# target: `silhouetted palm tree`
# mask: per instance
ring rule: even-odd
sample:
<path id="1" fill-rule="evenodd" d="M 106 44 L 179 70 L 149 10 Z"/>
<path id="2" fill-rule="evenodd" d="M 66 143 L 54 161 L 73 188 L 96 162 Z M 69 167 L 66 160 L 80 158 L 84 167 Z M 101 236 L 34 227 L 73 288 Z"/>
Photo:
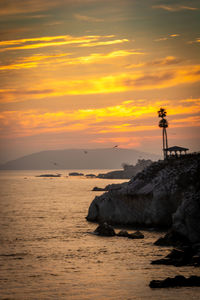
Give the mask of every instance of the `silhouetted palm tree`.
<path id="1" fill-rule="evenodd" d="M 160 108 L 160 110 L 158 112 L 158 117 L 162 118 L 161 119 L 159 122 L 159 127 L 164 129 L 162 131 L 163 147 L 163 151 L 164 159 L 166 158 L 167 154 L 166 149 L 168 148 L 167 133 L 166 129 L 168 126 L 168 122 L 165 118 L 167 114 L 166 110 L 164 108 Z"/>

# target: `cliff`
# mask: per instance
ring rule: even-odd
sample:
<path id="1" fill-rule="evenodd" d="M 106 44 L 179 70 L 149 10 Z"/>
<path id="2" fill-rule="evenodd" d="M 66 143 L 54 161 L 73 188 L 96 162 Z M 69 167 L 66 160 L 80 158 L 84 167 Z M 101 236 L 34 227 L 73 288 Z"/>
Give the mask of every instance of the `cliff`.
<path id="1" fill-rule="evenodd" d="M 131 165 L 124 163 L 122 164 L 123 170 L 119 170 L 113 171 L 106 173 L 101 173 L 96 176 L 97 178 L 110 179 L 130 179 L 134 176 L 152 163 L 152 160 L 148 159 L 138 159 L 137 163 L 135 165 Z"/>
<path id="2" fill-rule="evenodd" d="M 89 208 L 87 220 L 92 221 L 106 221 L 112 224 L 135 225 L 154 227 L 159 227 L 163 226 L 168 227 L 173 226 L 174 230 L 183 235 L 187 236 L 190 240 L 195 242 L 200 241 L 200 185 L 199 181 L 200 175 L 200 153 L 192 154 L 179 158 L 155 162 L 138 174 L 128 182 L 118 185 L 117 189 L 110 187 L 107 192 L 100 196 L 95 197 Z"/>

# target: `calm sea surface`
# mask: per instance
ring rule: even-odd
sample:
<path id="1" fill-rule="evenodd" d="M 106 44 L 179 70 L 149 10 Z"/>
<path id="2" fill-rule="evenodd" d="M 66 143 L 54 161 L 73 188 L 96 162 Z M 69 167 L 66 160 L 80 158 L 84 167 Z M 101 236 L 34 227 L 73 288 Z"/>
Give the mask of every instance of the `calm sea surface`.
<path id="1" fill-rule="evenodd" d="M 143 231 L 145 238 L 141 240 L 135 240 L 119 237 L 99 237 L 91 234 L 98 224 L 88 223 L 85 219 L 89 206 L 96 194 L 100 196 L 101 192 L 92 192 L 91 189 L 95 186 L 103 187 L 109 183 L 124 182 L 119 180 L 87 179 L 79 177 L 65 177 L 69 172 L 65 170 L 51 171 L 0 171 L 0 178 L 0 299 L 74 299 L 78 300 L 87 299 L 101 300 L 106 299 L 119 299 L 123 300 L 134 299 L 138 300 L 143 299 L 157 300 L 178 299 L 200 299 L 200 288 L 184 288 L 162 289 L 153 290 L 148 287 L 151 279 L 162 279 L 180 274 L 187 276 L 194 274 L 199 275 L 198 268 L 151 265 L 150 261 L 161 257 L 169 252 L 169 248 L 156 247 L 152 244 L 162 234 L 151 231 Z M 39 178 L 34 175 L 60 172 L 63 176 L 59 178 Z M 104 172 L 99 170 L 83 170 L 84 174 Z"/>

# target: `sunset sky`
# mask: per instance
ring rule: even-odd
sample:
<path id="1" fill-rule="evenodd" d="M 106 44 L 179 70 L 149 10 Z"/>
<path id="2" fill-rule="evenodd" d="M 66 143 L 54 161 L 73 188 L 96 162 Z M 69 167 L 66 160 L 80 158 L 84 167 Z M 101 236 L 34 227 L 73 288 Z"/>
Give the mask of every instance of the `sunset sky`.
<path id="1" fill-rule="evenodd" d="M 167 109 L 169 123 L 168 134 L 170 147 L 176 145 L 186 147 L 193 151 L 200 151 L 200 8 L 200 0 L 181 1 L 175 0 L 34 0 L 0 0 L 0 122 L 1 154 L 0 163 L 24 155 L 43 150 L 75 148 L 108 148 L 117 144 L 122 148 L 130 148 L 160 154 L 162 149 L 161 130 L 158 126 L 157 112 L 161 106 Z"/>

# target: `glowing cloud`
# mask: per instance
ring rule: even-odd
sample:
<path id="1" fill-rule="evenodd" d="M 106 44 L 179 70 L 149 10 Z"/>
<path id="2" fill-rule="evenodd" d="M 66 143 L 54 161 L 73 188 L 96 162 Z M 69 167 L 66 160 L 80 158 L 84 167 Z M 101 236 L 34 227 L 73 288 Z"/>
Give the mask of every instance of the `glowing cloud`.
<path id="1" fill-rule="evenodd" d="M 76 19 L 80 21 L 91 22 L 103 22 L 104 20 L 102 19 L 89 16 L 88 16 L 77 14 L 74 15 L 75 19 Z"/>
<path id="2" fill-rule="evenodd" d="M 194 11 L 199 9 L 194 7 L 189 6 L 179 5 L 154 5 L 153 8 L 158 9 L 162 9 L 167 11 L 174 12 L 185 10 Z"/>
<path id="3" fill-rule="evenodd" d="M 1 41 L 0 44 L 0 52 L 15 50 L 21 50 L 34 49 L 47 47 L 69 45 L 79 44 L 80 47 L 90 47 L 106 45 L 110 45 L 127 42 L 129 40 L 125 39 L 121 39 L 104 41 L 98 41 L 103 39 L 111 38 L 115 37 L 113 35 L 105 36 L 87 36 L 75 37 L 67 35 L 65 36 L 59 36 L 45 37 L 31 38 L 15 40 Z M 5 46 L 13 46 L 11 47 L 3 47 Z"/>
<path id="4" fill-rule="evenodd" d="M 118 40 L 106 41 L 98 42 L 86 43 L 78 46 L 81 47 L 88 47 L 101 46 L 110 45 L 119 44 L 130 41 L 127 39 L 116 39 Z"/>
<path id="5" fill-rule="evenodd" d="M 163 41 L 167 41 L 168 39 L 175 38 L 180 36 L 180 34 L 171 34 L 166 37 L 163 37 L 153 40 L 157 42 Z"/>
<path id="6" fill-rule="evenodd" d="M 128 65 L 126 68 L 129 69 L 134 68 L 138 68 L 152 66 L 150 67 L 155 66 L 157 67 L 162 66 L 167 66 L 177 64 L 182 62 L 183 60 L 184 59 L 177 58 L 173 56 L 167 56 L 167 57 L 143 63 L 135 64 Z"/>
<path id="7" fill-rule="evenodd" d="M 50 66 L 51 64 L 55 66 L 56 63 L 67 65 L 89 64 L 96 63 L 101 63 L 105 61 L 116 59 L 121 57 L 125 57 L 133 55 L 142 55 L 145 53 L 135 50 L 120 50 L 116 51 L 110 52 L 106 54 L 96 53 L 92 53 L 92 54 L 88 56 L 78 57 L 72 58 L 74 57 L 67 58 L 70 54 L 71 53 L 66 53 L 55 55 L 38 55 L 27 57 L 21 60 L 19 60 L 11 64 L 4 65 L 0 65 L 0 70 L 22 69 L 27 68 L 34 68 L 38 66 L 45 65 Z"/>
<path id="8" fill-rule="evenodd" d="M 12 102 L 21 101 L 21 97 L 23 96 L 23 100 L 36 99 L 43 99 L 41 98 L 69 95 L 79 95 L 102 94 L 115 93 L 138 90 L 152 90 L 166 88 L 200 81 L 200 65 L 189 65 L 173 68 L 167 68 L 166 70 L 160 69 L 149 72 L 142 72 L 140 71 L 132 73 L 119 73 L 107 76 L 98 77 L 96 76 L 89 76 L 84 78 L 60 80 L 50 79 L 40 79 L 39 83 L 35 85 L 34 89 L 23 89 L 15 88 L 9 89 L 0 93 L 0 98 L 4 102 Z"/>
<path id="9" fill-rule="evenodd" d="M 147 105 L 139 105 L 137 101 L 125 101 L 115 106 L 109 106 L 104 108 L 94 109 L 73 110 L 50 112 L 44 112 L 35 110 L 19 111 L 5 111 L 0 114 L 0 119 L 1 137 L 5 137 L 9 138 L 16 137 L 29 136 L 43 133 L 68 132 L 80 132 L 90 129 L 93 134 L 124 133 L 128 134 L 134 132 L 142 132 L 154 131 L 158 128 L 157 123 L 148 122 L 155 116 L 156 109 L 163 103 L 160 101 L 156 101 L 152 102 Z M 171 100 L 168 112 L 171 117 L 170 128 L 184 127 L 187 123 L 190 126 L 200 126 L 200 116 L 191 116 L 191 114 L 195 114 L 200 108 L 200 99 L 193 99 L 193 103 L 190 103 L 190 99 L 182 99 L 176 103 Z M 181 106 L 183 101 L 188 102 L 189 101 L 190 105 L 186 107 Z M 146 124 L 143 121 L 145 116 Z M 135 138 L 135 142 L 137 142 L 137 138 Z"/>

